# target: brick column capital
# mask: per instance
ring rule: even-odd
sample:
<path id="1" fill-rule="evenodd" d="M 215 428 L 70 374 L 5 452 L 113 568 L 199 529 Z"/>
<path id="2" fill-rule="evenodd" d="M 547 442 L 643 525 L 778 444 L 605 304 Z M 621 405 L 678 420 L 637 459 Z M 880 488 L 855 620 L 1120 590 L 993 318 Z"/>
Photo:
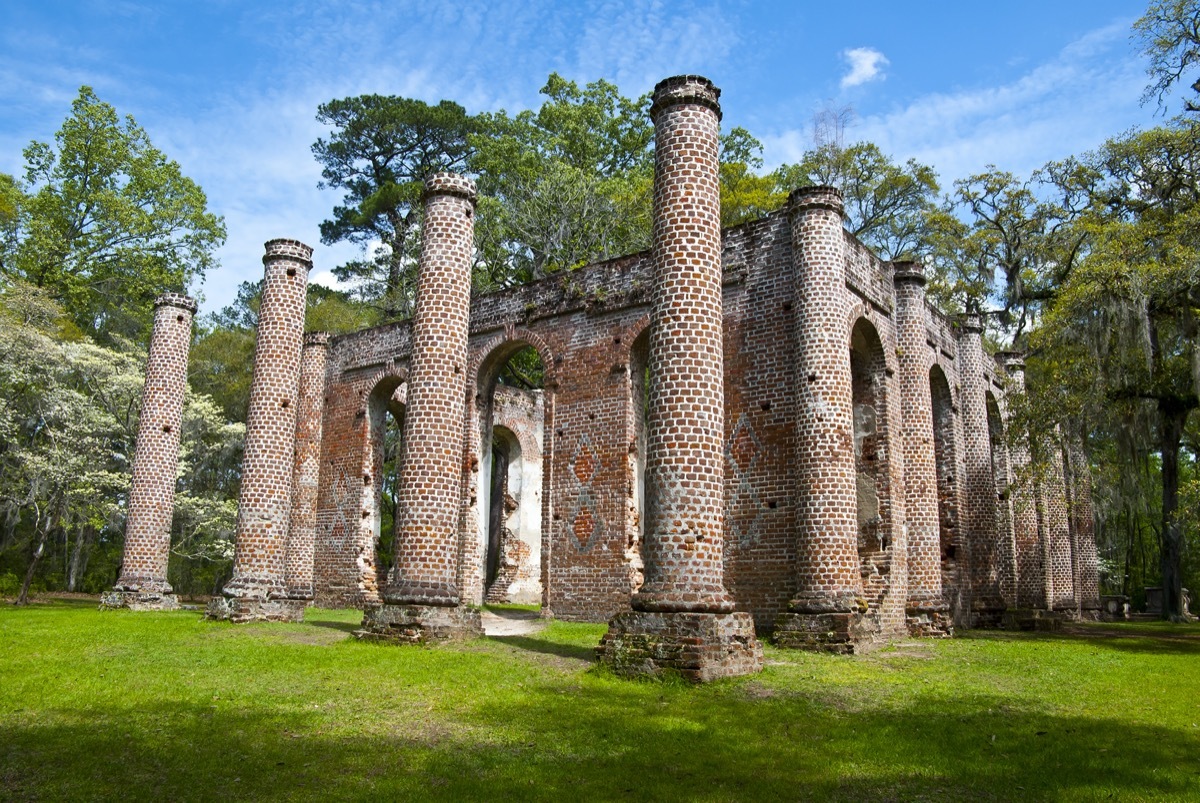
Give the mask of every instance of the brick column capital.
<path id="1" fill-rule="evenodd" d="M 894 269 L 893 282 L 897 285 L 908 284 L 923 287 L 927 284 L 927 278 L 925 272 L 925 267 L 921 262 L 904 260 L 906 261 L 894 261 L 890 263 Z"/>
<path id="2" fill-rule="evenodd" d="M 430 175 L 425 182 L 421 199 L 426 200 L 433 196 L 442 195 L 450 195 L 463 198 L 468 201 L 474 206 L 477 199 L 477 192 L 475 183 L 470 178 L 456 173 L 441 172 Z"/>
<path id="3" fill-rule="evenodd" d="M 798 188 L 789 193 L 788 204 L 789 214 L 793 216 L 814 210 L 823 209 L 837 213 L 840 217 L 844 217 L 845 213 L 844 201 L 841 191 L 835 187 L 826 185 L 816 185 Z"/>
<path id="4" fill-rule="evenodd" d="M 155 308 L 166 306 L 178 308 L 192 314 L 196 313 L 197 307 L 197 303 L 194 298 L 183 294 L 172 292 L 167 292 L 158 296 L 154 303 Z"/>
<path id="5" fill-rule="evenodd" d="M 998 364 L 1004 368 L 1009 375 L 1015 378 L 1019 373 L 1023 379 L 1025 364 L 1025 352 L 1014 350 L 1004 350 L 996 353 L 995 357 Z"/>
<path id="6" fill-rule="evenodd" d="M 980 335 L 984 330 L 983 317 L 976 313 L 964 313 L 959 315 L 955 318 L 955 322 L 963 333 Z"/>
<path id="7" fill-rule="evenodd" d="M 314 347 L 327 347 L 331 336 L 330 332 L 322 331 L 310 331 L 303 334 L 303 345 L 305 348 Z"/>
<path id="8" fill-rule="evenodd" d="M 652 120 L 656 122 L 660 113 L 671 106 L 686 104 L 705 106 L 716 113 L 718 120 L 722 117 L 719 101 L 721 91 L 707 78 L 696 75 L 680 75 L 664 79 L 657 84 L 653 90 L 650 114 Z"/>
<path id="9" fill-rule="evenodd" d="M 313 248 L 297 240 L 284 238 L 278 238 L 267 241 L 264 245 L 265 252 L 262 260 L 264 264 L 278 260 L 286 259 L 297 261 L 303 264 L 306 271 L 311 269 Z"/>

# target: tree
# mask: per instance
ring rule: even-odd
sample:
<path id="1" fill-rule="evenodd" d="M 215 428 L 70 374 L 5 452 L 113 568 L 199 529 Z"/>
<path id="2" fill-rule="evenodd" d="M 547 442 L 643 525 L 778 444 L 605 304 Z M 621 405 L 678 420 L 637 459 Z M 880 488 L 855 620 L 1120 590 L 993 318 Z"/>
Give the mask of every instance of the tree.
<path id="1" fill-rule="evenodd" d="M 763 168 L 762 143 L 744 128 L 735 127 L 720 138 L 720 161 L 719 174 L 721 193 L 721 225 L 726 227 L 762 217 L 782 205 L 786 200 L 786 192 L 781 192 L 775 175 L 762 175 L 756 172 Z"/>
<path id="2" fill-rule="evenodd" d="M 9 222 L 6 237 L 16 245 L 8 247 L 2 268 L 5 281 L 21 280 L 45 289 L 60 303 L 81 330 L 107 343 L 120 334 L 142 340 L 148 331 L 155 296 L 166 290 L 183 291 L 215 264 L 214 251 L 225 239 L 223 220 L 208 211 L 205 193 L 157 148 L 132 117 L 119 118 L 114 108 L 98 99 L 91 87 L 83 86 L 72 106 L 72 112 L 56 135 L 54 145 L 34 141 L 24 150 L 26 188 L 22 193 L 9 179 L 1 183 L 0 196 L 6 199 L 0 217 L 11 214 L 12 199 L 17 199 L 15 231 Z"/>
<path id="3" fill-rule="evenodd" d="M 1162 108 L 1166 96 L 1173 86 L 1194 70 L 1200 61 L 1200 3 L 1195 0 L 1154 0 L 1133 26 L 1133 36 L 1142 43 L 1142 53 L 1151 59 L 1147 71 L 1152 80 L 1145 90 L 1143 102 L 1155 99 Z M 1200 112 L 1200 104 L 1194 99 L 1184 99 L 1184 109 L 1189 112 Z M 1191 84 L 1192 91 L 1200 94 L 1200 79 Z"/>
<path id="4" fill-rule="evenodd" d="M 928 215 L 921 248 L 935 275 L 930 291 L 950 307 L 991 316 L 1012 342 L 1018 345 L 1087 251 L 1088 229 L 1077 224 L 1082 211 L 1090 204 L 1098 175 L 1094 168 L 1073 158 L 1046 165 L 1028 181 L 990 166 L 987 171 L 955 182 L 953 195 L 938 209 Z"/>
<path id="5" fill-rule="evenodd" d="M 318 107 L 317 121 L 334 128 L 330 137 L 318 139 L 311 148 L 323 171 L 320 187 L 345 190 L 342 202 L 334 208 L 332 218 L 320 223 L 321 237 L 325 245 L 347 240 L 362 246 L 365 258 L 333 269 L 339 280 L 355 282 L 360 297 L 378 306 L 385 321 L 406 316 L 410 312 L 415 286 L 416 234 L 419 230 L 420 196 L 424 180 L 434 172 L 463 168 L 472 150 L 467 141 L 478 125 L 458 104 L 444 100 L 433 106 L 416 99 L 370 94 L 330 101 Z"/>
<path id="6" fill-rule="evenodd" d="M 1125 457 L 1136 462 L 1136 451 L 1157 451 L 1160 481 L 1160 564 L 1165 616 L 1180 617 L 1184 525 L 1180 513 L 1180 483 L 1191 467 L 1181 464 L 1184 433 L 1200 402 L 1200 235 L 1200 124 L 1184 122 L 1111 140 L 1088 160 L 1096 179 L 1091 190 L 1092 203 L 1081 221 L 1090 236 L 1090 250 L 1066 281 L 1047 316 L 1046 326 L 1036 342 L 1047 347 L 1070 344 L 1083 355 L 1075 366 L 1084 368 L 1092 398 L 1147 422 L 1144 439 L 1131 440 Z"/>
<path id="7" fill-rule="evenodd" d="M 5 275 L 17 247 L 21 214 L 26 202 L 25 195 L 16 179 L 11 175 L 0 173 L 0 275 Z"/>
<path id="8" fill-rule="evenodd" d="M 577 267 L 596 260 L 643 249 L 649 246 L 653 154 L 650 147 L 654 132 L 647 115 L 648 95 L 633 99 L 622 96 L 616 86 L 603 80 L 582 87 L 552 72 L 541 92 L 547 98 L 536 112 L 529 109 L 511 117 L 504 111 L 484 116 L 472 140 L 474 151 L 470 165 L 477 176 L 481 197 L 476 231 L 482 256 L 477 285 L 487 289 L 529 282 L 561 269 Z"/>
<path id="9" fill-rule="evenodd" d="M 894 163 L 872 143 L 860 142 L 842 148 L 839 134 L 829 133 L 815 149 L 807 152 L 798 164 L 781 166 L 775 173 L 776 183 L 784 190 L 822 184 L 834 186 L 842 191 L 850 232 L 886 259 L 912 258 L 917 255 L 929 215 L 934 209 L 939 187 L 934 170 L 912 159 L 901 165 Z"/>

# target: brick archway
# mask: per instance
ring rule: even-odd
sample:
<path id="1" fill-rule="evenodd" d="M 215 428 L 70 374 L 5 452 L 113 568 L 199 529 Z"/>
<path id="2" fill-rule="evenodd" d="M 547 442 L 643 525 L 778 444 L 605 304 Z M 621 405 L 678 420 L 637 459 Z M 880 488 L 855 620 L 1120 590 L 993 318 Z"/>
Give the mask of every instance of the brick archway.
<path id="1" fill-rule="evenodd" d="M 463 600 L 481 605 L 485 591 L 484 587 L 488 513 L 487 494 L 491 491 L 483 485 L 489 471 L 492 396 L 499 372 L 508 360 L 526 347 L 531 347 L 537 352 L 543 368 L 542 416 L 541 536 L 540 574 L 543 606 L 548 598 L 554 443 L 554 395 L 558 386 L 555 355 L 545 340 L 535 332 L 523 327 L 508 325 L 499 333 L 472 349 L 468 364 L 466 410 L 464 424 L 463 465 L 463 487 L 460 519 L 459 588 Z M 485 440 L 489 450 L 484 450 Z"/>

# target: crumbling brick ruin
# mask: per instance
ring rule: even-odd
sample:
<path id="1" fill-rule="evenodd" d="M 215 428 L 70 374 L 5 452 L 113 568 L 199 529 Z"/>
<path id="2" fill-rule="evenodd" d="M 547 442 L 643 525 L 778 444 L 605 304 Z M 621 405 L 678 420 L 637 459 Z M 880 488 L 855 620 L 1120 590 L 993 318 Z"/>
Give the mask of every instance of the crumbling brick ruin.
<path id="1" fill-rule="evenodd" d="M 182 421 L 187 385 L 187 367 L 193 320 L 197 307 L 194 298 L 174 293 L 165 293 L 156 299 L 133 465 L 121 574 L 112 591 L 103 597 L 100 607 L 145 610 L 175 609 L 179 604 L 167 577 Z"/>
<path id="2" fill-rule="evenodd" d="M 223 587 L 224 598 L 212 601 L 207 615 L 234 621 L 273 620 L 290 621 L 302 619 L 305 600 L 289 597 L 286 568 L 290 519 L 293 514 L 293 486 L 296 463 L 297 409 L 299 405 L 305 303 L 312 248 L 295 240 L 279 239 L 265 243 L 264 277 L 248 409 L 237 524 L 233 578 Z M 303 527 L 295 534 L 303 539 Z"/>
<path id="3" fill-rule="evenodd" d="M 1008 447 L 1009 399 L 1025 387 L 1020 354 L 986 355 L 978 317 L 949 318 L 926 302 L 922 265 L 883 262 L 844 229 L 841 194 L 829 187 L 800 188 L 782 210 L 719 232 L 715 154 L 720 92 L 705 79 L 682 75 L 657 86 L 652 107 L 656 136 L 654 248 L 550 276 L 532 284 L 466 300 L 474 188 L 466 179 L 444 174 L 430 179 L 415 319 L 341 336 L 310 336 L 301 368 L 300 330 L 309 248 L 290 241 L 268 242 L 267 275 L 252 391 L 235 573 L 221 605 L 235 619 L 296 617 L 304 603 L 367 609 L 363 635 L 407 642 L 478 633 L 476 607 L 487 601 L 540 601 L 545 617 L 612 623 L 599 653 L 619 671 L 676 670 L 698 679 L 754 670 L 760 660 L 756 634 L 784 645 L 849 653 L 907 634 L 939 638 L 963 627 L 1021 624 L 1051 615 L 1092 616 L 1100 609 L 1088 472 L 1077 440 L 1066 456 L 1050 441 Z M 389 416 L 402 424 L 395 564 L 388 578 L 377 573 L 384 434 Z M 541 388 L 517 388 L 502 379 L 508 363 L 523 351 L 541 364 Z M 1052 468 L 1032 484 L 1025 478 L 1035 457 Z"/>

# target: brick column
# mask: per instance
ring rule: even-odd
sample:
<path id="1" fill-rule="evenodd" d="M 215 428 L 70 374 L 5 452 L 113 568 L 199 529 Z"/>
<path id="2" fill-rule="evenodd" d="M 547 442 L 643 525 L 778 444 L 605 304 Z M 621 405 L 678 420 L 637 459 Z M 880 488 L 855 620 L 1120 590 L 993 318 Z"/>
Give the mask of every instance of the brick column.
<path id="1" fill-rule="evenodd" d="M 422 244 L 412 325 L 412 343 L 401 454 L 399 459 L 396 522 L 396 560 L 383 593 L 384 605 L 367 609 L 359 637 L 403 643 L 417 643 L 481 635 L 480 611 L 462 606 L 457 582 L 460 508 L 462 483 L 468 325 L 470 306 L 470 267 L 474 249 L 473 220 L 476 192 L 473 182 L 459 175 L 439 172 L 425 181 Z"/>
<path id="2" fill-rule="evenodd" d="M 101 609 L 127 607 L 134 610 L 160 610 L 178 608 L 178 603 L 167 577 L 182 418 L 187 386 L 187 362 L 196 303 L 191 297 L 174 293 L 166 293 L 156 298 L 132 473 L 121 574 L 112 592 L 101 598 Z"/>
<path id="3" fill-rule="evenodd" d="M 292 506 L 289 521 L 285 571 L 285 582 L 289 599 L 313 600 L 313 567 L 316 527 L 316 515 L 324 408 L 325 378 L 329 334 L 325 332 L 311 332 L 304 335 L 300 368 L 292 492 Z"/>
<path id="4" fill-rule="evenodd" d="M 1047 608 L 1069 614 L 1076 611 L 1077 605 L 1072 537 L 1066 495 L 1063 454 L 1059 442 L 1059 433 L 1056 427 L 1053 434 L 1042 443 L 1044 469 L 1039 488 L 1040 506 L 1040 526 L 1046 557 Z"/>
<path id="5" fill-rule="evenodd" d="M 774 640 L 778 645 L 849 652 L 860 635 L 867 604 L 863 596 L 858 547 L 857 484 L 853 428 L 853 398 L 848 326 L 846 314 L 844 207 L 840 192 L 833 187 L 808 187 L 795 190 L 789 199 L 795 294 L 796 450 L 797 591 L 786 612 L 777 619 Z"/>
<path id="6" fill-rule="evenodd" d="M 724 389 L 720 196 L 718 171 L 719 91 L 707 78 L 680 75 L 660 82 L 655 88 L 650 113 L 656 129 L 653 236 L 654 285 L 651 314 L 646 472 L 645 583 L 631 600 L 634 611 L 614 617 L 601 646 L 601 658 L 621 674 L 637 674 L 672 669 L 698 681 L 761 670 L 761 653 L 749 614 L 736 612 L 723 584 L 724 498 Z"/>
<path id="7" fill-rule="evenodd" d="M 1067 454 L 1069 462 L 1071 481 L 1071 495 L 1070 518 L 1077 571 L 1076 576 L 1077 597 L 1082 618 L 1092 620 L 1100 619 L 1100 606 L 1097 545 L 1095 538 L 1095 516 L 1093 507 L 1091 469 L 1082 438 L 1076 433 L 1067 438 Z"/>
<path id="8" fill-rule="evenodd" d="M 1013 482 L 1012 505 L 1016 576 L 1016 606 L 1022 609 L 1038 609 L 1046 607 L 1045 572 L 1038 530 L 1036 491 L 1030 472 L 1030 457 L 1026 432 L 1022 436 L 1010 450 L 1010 464 Z M 997 359 L 1008 375 L 1010 394 L 1023 394 L 1025 390 L 1025 365 L 1022 353 L 1009 351 L 997 354 Z"/>
<path id="9" fill-rule="evenodd" d="M 297 621 L 303 618 L 304 601 L 288 599 L 285 577 L 288 526 L 291 510 L 298 391 L 308 273 L 311 268 L 312 248 L 295 240 L 277 239 L 265 243 L 264 278 L 249 399 L 236 536 L 233 578 L 224 588 L 225 600 L 214 600 L 207 615 L 239 622 L 258 620 Z"/>
<path id="10" fill-rule="evenodd" d="M 914 635 L 943 636 L 952 634 L 953 626 L 947 614 L 949 607 L 942 597 L 939 507 L 926 325 L 925 274 L 921 263 L 900 262 L 893 265 L 896 300 L 897 358 L 903 433 L 905 496 L 908 530 L 908 588 L 906 612 L 909 631 Z"/>
<path id="11" fill-rule="evenodd" d="M 979 315 L 969 314 L 961 317 L 958 351 L 961 388 L 961 401 L 964 453 L 964 514 L 965 542 L 968 546 L 969 575 L 972 597 L 972 624 L 977 625 L 999 625 L 1005 606 L 999 586 L 997 514 L 997 495 L 986 400 L 987 379 L 984 373 L 984 354 L 982 344 L 983 325 Z"/>

